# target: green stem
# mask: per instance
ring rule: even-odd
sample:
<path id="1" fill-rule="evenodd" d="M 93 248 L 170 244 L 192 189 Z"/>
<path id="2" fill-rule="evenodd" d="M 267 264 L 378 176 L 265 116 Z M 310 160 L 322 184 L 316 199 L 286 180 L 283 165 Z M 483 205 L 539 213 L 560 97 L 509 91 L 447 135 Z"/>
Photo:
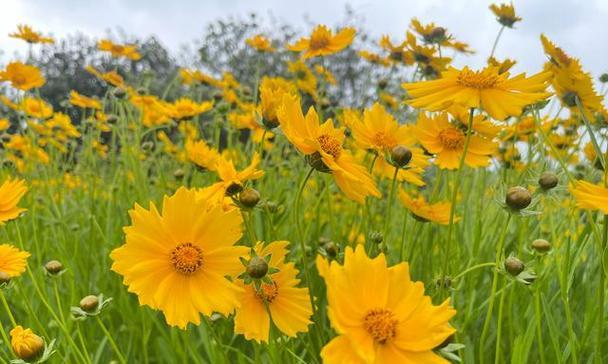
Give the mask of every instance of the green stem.
<path id="1" fill-rule="evenodd" d="M 17 323 L 13 315 L 9 305 L 4 294 L 4 290 L 2 289 L 0 289 L 0 298 L 10 320 L 13 327 L 17 327 Z"/>
<path id="2" fill-rule="evenodd" d="M 392 209 L 393 201 L 397 183 L 397 176 L 399 171 L 399 167 L 395 167 L 394 173 L 393 175 L 391 188 L 388 200 L 387 215 L 385 221 L 384 220 L 382 247 L 381 251 L 386 252 L 388 245 L 387 246 L 388 238 L 388 228 L 390 224 Z"/>
<path id="3" fill-rule="evenodd" d="M 451 243 L 454 226 L 456 203 L 459 188 L 462 174 L 472 134 L 472 128 L 474 112 L 475 109 L 471 108 L 470 110 L 465 142 L 460 160 L 455 182 L 454 183 L 451 199 L 450 213 L 448 229 L 448 236 L 447 236 L 445 252 L 443 268 L 443 279 L 448 275 L 448 266 L 450 253 L 452 242 Z M 444 288 L 444 285 L 440 286 Z"/>
<path id="4" fill-rule="evenodd" d="M 481 263 L 468 268 L 454 277 L 451 281 L 455 281 L 458 279 L 471 272 L 472 271 L 482 268 L 496 266 L 496 262 L 489 262 L 485 263 Z"/>
<path id="5" fill-rule="evenodd" d="M 302 181 L 297 192 L 295 196 L 294 203 L 294 210 L 293 214 L 300 244 L 301 252 L 301 263 L 305 276 L 307 285 L 312 285 L 311 277 L 309 271 L 307 254 L 306 249 L 306 244 L 304 235 L 301 224 L 301 217 L 300 219 L 302 194 L 307 182 L 310 178 L 313 172 L 314 172 L 314 168 L 311 167 Z M 313 313 L 316 311 L 313 299 L 311 293 L 310 297 Z"/>
<path id="6" fill-rule="evenodd" d="M 599 281 L 598 283 L 597 296 L 599 312 L 599 316 L 597 321 L 598 325 L 596 341 L 595 362 L 599 364 L 603 362 L 603 347 L 604 319 L 605 285 L 605 277 L 606 275 L 604 267 L 604 256 L 608 240 L 608 215 L 604 215 L 603 233 L 601 245 Z"/>
<path id="7" fill-rule="evenodd" d="M 100 317 L 99 316 L 95 316 L 97 321 L 108 340 L 109 341 L 119 360 L 122 364 L 126 364 L 126 361 L 119 349 L 111 334 L 103 323 Z"/>
<path id="8" fill-rule="evenodd" d="M 505 28 L 504 24 L 500 29 L 495 40 L 491 51 L 490 58 L 493 57 L 494 54 L 497 47 L 497 45 Z"/>
<path id="9" fill-rule="evenodd" d="M 505 223 L 499 239 L 499 243 L 496 249 L 495 269 L 494 271 L 491 292 L 489 299 L 488 309 L 481 334 L 479 348 L 479 362 L 480 364 L 484 362 L 484 344 L 489 328 L 498 286 L 499 267 L 503 257 L 503 251 L 509 224 L 513 215 L 509 214 Z"/>

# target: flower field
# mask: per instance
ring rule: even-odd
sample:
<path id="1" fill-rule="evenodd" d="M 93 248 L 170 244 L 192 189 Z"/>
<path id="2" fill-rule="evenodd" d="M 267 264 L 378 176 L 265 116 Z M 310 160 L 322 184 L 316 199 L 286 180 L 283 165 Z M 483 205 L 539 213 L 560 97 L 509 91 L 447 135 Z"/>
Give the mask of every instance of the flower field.
<path id="1" fill-rule="evenodd" d="M 545 34 L 538 34 L 537 52 L 547 58 L 544 67 L 513 73 L 519 55 L 497 60 L 494 50 L 523 21 L 511 4 L 491 5 L 487 17 L 496 17 L 496 41 L 485 49 L 474 50 L 442 26 L 413 18 L 400 40 L 385 36 L 367 43 L 356 27 L 314 25 L 304 34 L 279 35 L 265 32 L 242 32 L 236 62 L 217 61 L 222 67 L 175 66 L 162 77 L 149 47 L 110 39 L 96 40 L 92 58 L 74 58 L 62 72 L 55 68 L 67 43 L 23 24 L 10 34 L 13 42 L 28 42 L 28 57 L 8 59 L 0 68 L 0 363 L 329 363 L 351 364 L 368 363 L 607 363 L 606 278 L 608 271 L 608 113 L 604 100 L 608 74 L 591 76 L 576 57 Z M 452 60 L 476 53 L 489 54 L 485 67 L 457 66 Z M 203 59 L 209 45 L 204 42 L 198 51 Z M 83 80 L 79 87 L 69 86 L 76 76 Z"/>

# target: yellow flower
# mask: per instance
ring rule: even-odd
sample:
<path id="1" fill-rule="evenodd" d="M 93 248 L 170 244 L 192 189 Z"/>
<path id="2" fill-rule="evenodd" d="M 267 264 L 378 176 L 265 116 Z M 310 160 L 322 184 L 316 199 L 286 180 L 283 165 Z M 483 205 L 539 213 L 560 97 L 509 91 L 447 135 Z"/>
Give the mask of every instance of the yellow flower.
<path id="1" fill-rule="evenodd" d="M 309 164 L 319 171 L 331 173 L 338 187 L 344 192 L 347 197 L 360 203 L 364 203 L 366 195 L 380 197 L 380 193 L 376 187 L 375 183 L 363 166 L 357 164 L 350 152 L 342 147 L 345 137 L 343 128 L 335 128 L 331 119 L 320 125 L 318 115 L 312 106 L 306 116 L 303 115 L 299 100 L 293 96 L 285 95 L 282 104 L 277 114 L 280 121 L 282 130 L 287 138 L 301 153 L 305 154 Z"/>
<path id="2" fill-rule="evenodd" d="M 326 25 L 318 25 L 313 30 L 310 37 L 301 37 L 296 43 L 286 46 L 288 50 L 299 52 L 304 52 L 302 56 L 304 59 L 337 53 L 349 46 L 352 42 L 356 34 L 355 28 L 348 27 L 343 29 L 335 35 L 333 33 Z"/>
<path id="3" fill-rule="evenodd" d="M 423 196 L 411 197 L 406 191 L 400 190 L 399 196 L 403 204 L 417 220 L 424 222 L 429 222 L 429 221 L 448 226 L 451 207 L 450 202 L 442 202 L 431 204 L 426 201 Z M 455 217 L 454 221 L 458 221 L 459 217 Z"/>
<path id="4" fill-rule="evenodd" d="M 243 267 L 238 258 L 247 253 L 247 247 L 233 246 L 242 236 L 242 218 L 238 209 L 226 212 L 218 205 L 206 200 L 197 200 L 194 191 L 181 187 L 171 197 L 165 196 L 161 213 L 152 202 L 149 211 L 136 204 L 134 209 L 130 211 L 132 225 L 124 228 L 127 243 L 112 251 L 111 256 L 113 261 L 112 270 L 122 275 L 129 291 L 137 294 L 141 305 L 147 305 L 164 313 L 167 323 L 185 329 L 188 323 L 200 324 L 200 312 L 209 317 L 214 311 L 227 316 L 240 304 L 238 298 L 243 290 L 225 277 L 237 275 Z"/>
<path id="5" fill-rule="evenodd" d="M 221 87 L 221 82 L 213 78 L 213 77 L 198 70 L 180 68 L 179 73 L 183 83 L 187 85 L 190 85 L 197 82 L 206 85 L 216 87 Z"/>
<path id="6" fill-rule="evenodd" d="M 581 209 L 598 210 L 608 216 L 608 188 L 600 185 L 596 185 L 582 180 L 578 180 L 569 186 L 570 191 L 576 200 L 576 206 Z"/>
<path id="7" fill-rule="evenodd" d="M 456 313 L 447 299 L 439 307 L 432 304 L 430 297 L 424 295 L 424 286 L 422 282 L 413 282 L 410 277 L 408 263 L 403 262 L 389 268 L 383 253 L 372 259 L 367 256 L 363 245 L 359 245 L 353 250 L 350 246 L 345 249 L 344 265 L 340 265 L 334 260 L 329 266 L 321 260 L 317 259 L 319 272 L 324 279 L 327 287 L 328 315 L 332 326 L 338 334 L 321 350 L 321 356 L 325 364 L 344 363 L 448 363 L 432 351 L 456 331 L 449 325 L 449 321 Z"/>
<path id="8" fill-rule="evenodd" d="M 253 284 L 244 284 L 239 279 L 239 284 L 245 287 L 240 299 L 241 305 L 236 311 L 234 329 L 236 333 L 244 335 L 246 339 L 261 342 L 268 342 L 271 318 L 274 324 L 281 332 L 290 337 L 295 337 L 298 332 L 308 332 L 308 326 L 311 322 L 312 310 L 308 288 L 299 288 L 298 271 L 293 263 L 285 261 L 288 241 L 275 241 L 264 246 L 263 242 L 258 242 L 255 247 L 256 255 L 262 258 L 271 255 L 267 267 L 278 269 L 277 273 L 268 273 L 271 283 L 262 282 L 259 289 L 255 288 Z"/>
<path id="9" fill-rule="evenodd" d="M 402 84 L 411 98 L 407 103 L 413 107 L 434 111 L 444 110 L 455 104 L 470 108 L 482 108 L 492 117 L 498 120 L 503 120 L 510 116 L 519 116 L 524 106 L 535 103 L 544 99 L 550 95 L 545 90 L 547 86 L 546 82 L 552 75 L 546 71 L 527 78 L 524 73 L 509 79 L 509 72 L 498 74 L 498 68 L 492 67 L 487 67 L 480 71 L 473 71 L 466 67 L 461 70 L 452 68 L 442 73 L 440 79 L 420 82 Z"/>
<path id="10" fill-rule="evenodd" d="M 220 154 L 216 149 L 212 148 L 203 140 L 194 141 L 192 140 L 187 140 L 185 146 L 186 153 L 189 160 L 193 163 L 202 168 L 209 170 L 215 170 L 217 162 L 220 158 Z"/>
<path id="11" fill-rule="evenodd" d="M 9 120 L 5 118 L 1 118 L 0 121 L 0 132 L 7 130 L 11 125 L 10 121 Z"/>
<path id="12" fill-rule="evenodd" d="M 437 155 L 435 162 L 441 169 L 455 169 L 459 167 L 460 159 L 463 153 L 466 140 L 465 130 L 449 121 L 447 113 L 441 113 L 434 117 L 429 117 L 424 113 L 420 113 L 417 124 L 414 130 L 415 134 L 422 145 L 427 151 Z M 496 151 L 497 143 L 476 134 L 471 135 L 467 153 L 464 160 L 465 164 L 473 168 L 487 166 L 490 161 L 490 156 Z"/>
<path id="13" fill-rule="evenodd" d="M 310 95 L 311 97 L 316 98 L 317 96 L 317 80 L 312 71 L 308 67 L 302 60 L 298 60 L 293 62 L 288 62 L 288 72 L 292 74 L 295 78 L 295 82 L 297 87 L 302 91 Z"/>
<path id="14" fill-rule="evenodd" d="M 119 75 L 116 71 L 112 71 L 104 73 L 100 72 L 90 65 L 85 67 L 86 71 L 92 74 L 96 77 L 116 87 L 124 88 L 125 84 L 123 77 Z"/>
<path id="15" fill-rule="evenodd" d="M 252 37 L 246 39 L 246 44 L 257 50 L 261 52 L 274 52 L 276 48 L 273 48 L 270 40 L 264 36 L 259 34 Z"/>
<path id="16" fill-rule="evenodd" d="M 100 101 L 80 94 L 73 90 L 70 93 L 70 98 L 69 100 L 71 104 L 82 108 L 101 109 L 102 107 Z"/>
<path id="17" fill-rule="evenodd" d="M 381 65 L 382 66 L 386 67 L 390 65 L 390 61 L 385 58 L 384 58 L 380 55 L 379 54 L 368 51 L 363 50 L 358 52 L 358 55 L 362 58 L 373 64 Z"/>
<path id="18" fill-rule="evenodd" d="M 275 125 L 279 123 L 277 119 L 277 110 L 283 99 L 283 95 L 286 94 L 297 95 L 297 90 L 294 84 L 280 77 L 275 77 L 273 78 L 264 76 L 262 79 L 260 86 L 260 103 L 262 116 L 266 125 Z"/>
<path id="19" fill-rule="evenodd" d="M 31 329 L 24 329 L 22 326 L 18 325 L 10 331 L 11 340 L 11 344 L 13 351 L 18 358 L 27 361 L 35 359 L 41 354 L 44 349 L 44 342 L 41 337 L 33 333 Z"/>
<path id="20" fill-rule="evenodd" d="M 125 57 L 131 60 L 136 61 L 142 58 L 140 54 L 139 54 L 135 45 L 126 45 L 116 44 L 109 40 L 103 39 L 98 42 L 98 49 L 102 51 L 110 52 L 113 57 Z"/>
<path id="21" fill-rule="evenodd" d="M 4 71 L 0 71 L 0 81 L 10 82 L 13 87 L 23 91 L 27 91 L 33 88 L 37 88 L 43 86 L 45 83 L 45 79 L 38 68 L 34 66 L 24 64 L 20 62 L 11 62 L 6 67 Z"/>
<path id="22" fill-rule="evenodd" d="M 7 221 L 17 218 L 22 212 L 26 211 L 26 209 L 20 208 L 17 205 L 28 189 L 23 180 L 7 178 L 0 187 L 0 226 L 4 224 Z M 8 149 L 10 146 L 6 145 Z"/>
<path id="23" fill-rule="evenodd" d="M 182 97 L 174 102 L 170 107 L 170 115 L 174 118 L 178 120 L 189 119 L 197 115 L 205 112 L 209 110 L 213 107 L 213 102 L 205 102 L 197 103 L 190 99 L 186 97 Z"/>
<path id="24" fill-rule="evenodd" d="M 406 65 L 413 65 L 414 61 L 412 53 L 406 50 L 407 40 L 399 44 L 394 44 L 390 39 L 389 35 L 385 35 L 381 37 L 379 43 L 380 47 L 389 52 L 388 59 L 390 62 Z"/>
<path id="25" fill-rule="evenodd" d="M 20 276 L 26 269 L 27 263 L 27 259 L 30 255 L 28 252 L 19 250 L 19 249 L 9 244 L 0 244 L 0 271 L 5 273 L 11 278 Z"/>
<path id="26" fill-rule="evenodd" d="M 499 61 L 494 57 L 489 57 L 487 62 L 489 66 L 490 66 L 498 68 L 498 73 L 501 74 L 506 72 L 510 70 L 516 63 L 516 61 L 508 58 L 503 60 L 504 61 Z"/>
<path id="27" fill-rule="evenodd" d="M 594 120 L 592 112 L 603 110 L 603 97 L 595 91 L 591 75 L 583 70 L 579 60 L 569 56 L 560 48 L 556 46 L 547 38 L 541 34 L 541 40 L 546 54 L 550 57 L 550 61 L 545 64 L 545 69 L 551 72 L 552 76 L 551 84 L 563 104 L 575 113 L 579 111 L 577 101 L 580 105 L 587 120 L 590 121 Z"/>
<path id="28" fill-rule="evenodd" d="M 224 156 L 219 157 L 215 165 L 215 170 L 221 180 L 221 181 L 214 184 L 209 187 L 212 190 L 216 191 L 216 195 L 221 199 L 225 196 L 231 196 L 243 190 L 246 181 L 258 179 L 264 176 L 264 171 L 256 168 L 260 162 L 260 157 L 258 153 L 254 153 L 250 165 L 241 171 L 237 171 L 232 160 Z"/>
<path id="29" fill-rule="evenodd" d="M 490 10 L 494 13 L 497 18 L 497 21 L 504 26 L 512 28 L 515 23 L 522 20 L 522 18 L 515 15 L 515 10 L 513 4 L 502 4 L 498 5 L 494 4 L 490 5 Z"/>
<path id="30" fill-rule="evenodd" d="M 53 110 L 52 106 L 43 100 L 39 98 L 31 97 L 25 97 L 19 106 L 20 110 L 24 112 L 28 116 L 40 119 L 45 119 L 51 117 L 53 114 Z"/>
<path id="31" fill-rule="evenodd" d="M 26 25 L 17 25 L 18 31 L 14 33 L 9 34 L 9 37 L 21 39 L 31 44 L 38 43 L 45 43 L 50 44 L 55 43 L 53 39 L 49 37 L 45 37 L 39 32 L 35 32 L 30 26 Z"/>

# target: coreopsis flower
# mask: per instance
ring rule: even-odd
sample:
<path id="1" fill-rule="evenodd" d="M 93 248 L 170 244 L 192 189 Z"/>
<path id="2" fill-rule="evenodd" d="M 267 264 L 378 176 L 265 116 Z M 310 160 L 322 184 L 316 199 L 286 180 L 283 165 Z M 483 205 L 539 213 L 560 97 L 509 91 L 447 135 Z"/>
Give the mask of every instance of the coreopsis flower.
<path id="1" fill-rule="evenodd" d="M 602 104 L 603 96 L 599 94 L 595 91 L 591 75 L 583 70 L 579 60 L 571 57 L 565 53 L 562 49 L 554 44 L 545 36 L 541 33 L 541 40 L 545 53 L 551 58 L 545 65 L 545 69 L 549 71 L 552 75 L 551 84 L 561 102 L 573 112 L 578 112 L 578 102 L 585 116 L 589 121 L 593 120 L 593 112 L 600 111 L 604 108 Z"/>
<path id="2" fill-rule="evenodd" d="M 236 276 L 243 269 L 238 257 L 246 255 L 249 248 L 234 245 L 241 237 L 242 218 L 238 209 L 224 211 L 220 205 L 208 200 L 197 200 L 195 191 L 181 187 L 171 196 L 164 196 L 161 213 L 152 202 L 149 209 L 137 205 L 129 212 L 132 224 L 125 228 L 126 243 L 112 251 L 111 256 L 113 261 L 112 270 L 124 277 L 123 283 L 128 286 L 129 291 L 138 295 L 139 303 L 162 311 L 168 324 L 185 329 L 188 323 L 200 324 L 200 313 L 209 316 L 215 312 L 228 316 L 239 305 L 239 296 L 244 290 L 225 277 Z"/>
<path id="3" fill-rule="evenodd" d="M 267 264 L 269 271 L 265 277 L 269 282 L 261 281 L 258 289 L 254 284 L 245 284 L 239 279 L 239 283 L 245 289 L 240 298 L 241 305 L 236 311 L 234 329 L 236 333 L 243 334 L 246 339 L 261 342 L 268 342 L 271 320 L 282 333 L 290 337 L 295 337 L 298 332 L 308 332 L 308 326 L 311 322 L 312 310 L 308 289 L 298 287 L 300 281 L 297 277 L 298 271 L 293 263 L 285 261 L 289 242 L 285 241 L 276 241 L 265 245 L 261 242 L 256 243 L 254 250 L 257 256 L 262 258 L 271 255 Z"/>
<path id="4" fill-rule="evenodd" d="M 26 96 L 28 97 L 23 98 L 19 106 L 19 110 L 23 112 L 28 116 L 39 119 L 47 119 L 53 115 L 53 107 L 47 102 L 40 98 Z"/>
<path id="5" fill-rule="evenodd" d="M 424 113 L 420 113 L 414 131 L 416 136 L 422 145 L 427 151 L 436 155 L 435 163 L 442 169 L 455 169 L 459 167 L 460 159 L 464 151 L 466 139 L 466 131 L 461 126 L 449 121 L 448 113 L 441 113 L 433 117 L 429 116 Z M 489 164 L 491 155 L 496 151 L 497 144 L 490 139 L 487 139 L 477 134 L 472 134 L 470 138 L 468 149 L 464 161 L 467 166 L 474 168 L 487 166 Z"/>
<path id="6" fill-rule="evenodd" d="M 441 44 L 446 40 L 450 38 L 450 36 L 445 28 L 437 26 L 433 22 L 424 25 L 416 18 L 412 18 L 410 22 L 410 26 L 416 33 L 422 37 L 425 43 L 434 44 Z"/>
<path id="7" fill-rule="evenodd" d="M 292 62 L 288 62 L 288 72 L 294 76 L 295 83 L 299 90 L 310 95 L 311 97 L 316 98 L 317 96 L 317 87 L 318 81 L 311 69 L 301 60 L 299 60 Z"/>
<path id="8" fill-rule="evenodd" d="M 196 83 L 200 83 L 200 84 L 219 88 L 221 85 L 221 81 L 218 80 L 209 75 L 198 70 L 182 68 L 180 68 L 179 73 L 183 83 L 189 85 Z"/>
<path id="9" fill-rule="evenodd" d="M 272 145 L 272 141 L 276 135 L 267 129 L 269 127 L 273 127 L 279 124 L 277 119 L 274 123 L 270 123 L 266 120 L 261 120 L 268 125 L 268 127 L 262 126 L 258 121 L 255 104 L 250 103 L 240 103 L 239 109 L 229 112 L 227 116 L 227 120 L 238 129 L 246 129 L 250 130 L 252 140 L 257 144 L 264 143 L 263 148 L 268 151 Z"/>
<path id="10" fill-rule="evenodd" d="M 14 38 L 21 39 L 31 44 L 39 43 L 54 44 L 54 39 L 49 37 L 45 37 L 39 32 L 34 31 L 30 26 L 26 25 L 17 25 L 18 31 L 14 33 L 9 34 L 9 37 Z"/>
<path id="11" fill-rule="evenodd" d="M 90 65 L 85 67 L 85 70 L 93 75 L 98 78 L 102 80 L 115 87 L 121 88 L 125 88 L 125 83 L 124 78 L 117 73 L 117 71 L 112 71 L 103 73 L 99 71 Z"/>
<path id="12" fill-rule="evenodd" d="M 608 214 L 608 189 L 604 186 L 593 184 L 587 181 L 579 180 L 570 185 L 569 189 L 576 201 L 576 206 L 581 209 L 598 210 L 604 214 Z"/>
<path id="13" fill-rule="evenodd" d="M 264 176 L 264 171 L 256 168 L 260 162 L 260 157 L 258 153 L 254 153 L 250 165 L 245 168 L 241 171 L 237 171 L 231 158 L 223 156 L 220 157 L 215 164 L 215 171 L 218 175 L 221 181 L 213 184 L 209 187 L 218 198 L 223 199 L 223 196 L 231 196 L 242 191 L 247 181 L 259 179 Z"/>
<path id="14" fill-rule="evenodd" d="M 194 141 L 190 139 L 186 141 L 185 146 L 186 154 L 189 161 L 202 168 L 213 171 L 216 169 L 216 165 L 218 161 L 221 157 L 219 152 L 215 149 L 211 147 L 203 140 Z"/>
<path id="15" fill-rule="evenodd" d="M 70 97 L 69 101 L 72 105 L 77 106 L 82 108 L 86 108 L 99 110 L 102 108 L 101 103 L 99 100 L 82 95 L 77 92 L 73 90 L 70 93 Z"/>
<path id="16" fill-rule="evenodd" d="M 206 101 L 198 103 L 186 97 L 182 97 L 174 102 L 175 103 L 169 105 L 170 107 L 170 116 L 178 120 L 190 119 L 198 115 L 207 111 L 211 110 L 213 106 L 213 102 Z"/>
<path id="17" fill-rule="evenodd" d="M 7 178 L 0 186 L 0 226 L 4 224 L 7 221 L 17 218 L 22 212 L 27 210 L 17 206 L 22 197 L 24 196 L 28 189 L 23 180 Z M 12 146 L 7 145 L 7 149 Z"/>
<path id="18" fill-rule="evenodd" d="M 345 112 L 345 122 L 352 132 L 353 139 L 358 147 L 367 150 L 372 150 L 383 161 L 387 161 L 386 157 L 395 146 L 403 146 L 408 148 L 412 154 L 412 158 L 408 165 L 409 169 L 398 172 L 400 180 L 410 180 L 419 185 L 422 181 L 420 175 L 429 164 L 428 159 L 421 148 L 415 147 L 416 139 L 413 134 L 412 127 L 408 125 L 399 125 L 393 116 L 382 106 L 376 102 L 372 107 L 365 110 L 362 119 L 358 118 L 353 112 Z M 374 171 L 383 174 L 389 164 L 381 162 L 378 166 L 374 165 Z M 394 167 L 389 168 L 389 178 L 392 178 L 394 171 Z"/>
<path id="19" fill-rule="evenodd" d="M 515 23 L 522 20 L 522 18 L 516 16 L 514 7 L 512 3 L 510 4 L 503 4 L 497 5 L 492 3 L 489 8 L 494 13 L 497 18 L 497 21 L 502 25 L 507 27 L 512 28 Z"/>
<path id="20" fill-rule="evenodd" d="M 317 259 L 318 270 L 327 285 L 328 314 L 332 326 L 338 334 L 320 351 L 323 362 L 328 364 L 339 363 L 448 363 L 432 351 L 455 332 L 448 322 L 457 313 L 450 305 L 449 299 L 438 306 L 432 304 L 430 297 L 424 295 L 424 283 L 411 281 L 409 270 L 409 265 L 405 262 L 389 267 L 383 253 L 372 259 L 367 256 L 363 245 L 359 245 L 353 250 L 350 246 L 345 249 L 344 265 L 334 261 L 328 264 L 324 259 Z"/>
<path id="21" fill-rule="evenodd" d="M 13 87 L 20 90 L 26 91 L 43 86 L 45 83 L 45 79 L 40 71 L 37 67 L 19 62 L 10 62 L 3 71 L 0 71 L 0 81 L 6 82 L 10 82 Z"/>
<path id="22" fill-rule="evenodd" d="M 494 57 L 489 57 L 487 61 L 488 65 L 494 67 L 498 68 L 498 73 L 501 74 L 506 72 L 510 70 L 516 63 L 516 61 L 508 58 L 501 61 L 498 60 Z"/>
<path id="23" fill-rule="evenodd" d="M 406 50 L 410 53 L 412 58 L 422 70 L 423 74 L 428 77 L 430 76 L 435 77 L 439 75 L 439 73 L 445 71 L 447 65 L 451 62 L 451 58 L 439 56 L 437 47 L 419 44 L 415 36 L 409 31 L 407 31 L 405 45 Z"/>
<path id="24" fill-rule="evenodd" d="M 466 67 L 461 70 L 451 68 L 441 74 L 441 78 L 434 80 L 403 84 L 411 99 L 407 103 L 413 107 L 434 111 L 444 110 L 455 104 L 469 108 L 481 108 L 496 120 L 503 120 L 510 116 L 519 116 L 524 106 L 536 103 L 547 98 L 550 94 L 545 91 L 547 86 L 546 82 L 552 77 L 550 72 L 542 72 L 527 78 L 525 72 L 509 79 L 509 72 L 499 73 L 497 67 L 487 67 L 480 71 L 473 71 Z"/>
<path id="25" fill-rule="evenodd" d="M 298 95 L 297 90 L 295 85 L 284 78 L 278 77 L 268 77 L 266 76 L 262 78 L 259 89 L 260 99 L 260 108 L 264 124 L 270 126 L 277 126 L 279 122 L 277 118 L 277 109 L 282 102 L 284 94 Z"/>
<path id="26" fill-rule="evenodd" d="M 134 45 L 126 45 L 116 44 L 111 41 L 107 39 L 103 39 L 98 42 L 98 50 L 109 52 L 112 56 L 116 58 L 120 57 L 124 57 L 134 61 L 141 59 L 141 54 L 137 51 L 137 47 Z"/>
<path id="27" fill-rule="evenodd" d="M 260 52 L 273 52 L 276 50 L 272 45 L 271 40 L 262 35 L 259 34 L 252 37 L 246 39 L 246 44 Z"/>
<path id="28" fill-rule="evenodd" d="M 386 67 L 390 65 L 390 61 L 387 59 L 376 53 L 375 53 L 368 51 L 363 50 L 358 52 L 357 52 L 360 57 L 364 59 L 373 64 L 374 64 Z"/>
<path id="29" fill-rule="evenodd" d="M 335 77 L 331 71 L 319 64 L 318 64 L 314 66 L 314 69 L 318 76 L 326 83 L 333 86 L 337 85 L 337 81 Z"/>
<path id="30" fill-rule="evenodd" d="M 0 118 L 0 132 L 6 131 L 11 125 L 10 121 L 8 119 L 4 118 Z"/>
<path id="31" fill-rule="evenodd" d="M 0 271 L 5 273 L 12 278 L 20 276 L 26 270 L 27 264 L 27 258 L 31 255 L 28 252 L 19 250 L 19 249 L 9 244 L 0 244 Z"/>
<path id="32" fill-rule="evenodd" d="M 399 197 L 403 204 L 418 221 L 425 222 L 434 222 L 443 225 L 449 224 L 450 212 L 452 203 L 445 201 L 446 202 L 430 203 L 421 195 L 413 197 L 402 189 L 399 193 Z M 456 222 L 459 218 L 455 217 Z"/>
<path id="33" fill-rule="evenodd" d="M 412 54 L 406 49 L 407 41 L 405 41 L 399 44 L 394 44 L 388 35 L 383 35 L 379 42 L 380 47 L 389 52 L 389 54 L 387 58 L 390 62 L 398 64 L 407 65 L 413 65 L 414 61 Z"/>
<path id="34" fill-rule="evenodd" d="M 325 25 L 318 25 L 313 30 L 310 37 L 301 37 L 296 43 L 286 46 L 288 50 L 299 52 L 303 52 L 302 57 L 305 59 L 337 53 L 350 45 L 354 39 L 356 32 L 355 28 L 348 27 L 344 28 L 334 35 L 332 31 Z"/>
<path id="35" fill-rule="evenodd" d="M 29 328 L 25 329 L 22 326 L 18 325 L 10 331 L 12 349 L 15 355 L 20 359 L 27 361 L 34 360 L 40 355 L 41 355 L 45 347 L 43 339 L 37 335 Z"/>
<path id="36" fill-rule="evenodd" d="M 312 106 L 306 116 L 303 115 L 299 99 L 286 94 L 277 114 L 280 121 L 282 130 L 287 138 L 299 151 L 305 155 L 311 166 L 320 171 L 331 173 L 337 185 L 347 197 L 360 203 L 364 203 L 366 196 L 380 197 L 380 193 L 371 177 L 364 167 L 356 163 L 351 153 L 342 147 L 345 137 L 343 128 L 335 128 L 331 119 L 329 119 L 319 126 L 319 117 Z"/>

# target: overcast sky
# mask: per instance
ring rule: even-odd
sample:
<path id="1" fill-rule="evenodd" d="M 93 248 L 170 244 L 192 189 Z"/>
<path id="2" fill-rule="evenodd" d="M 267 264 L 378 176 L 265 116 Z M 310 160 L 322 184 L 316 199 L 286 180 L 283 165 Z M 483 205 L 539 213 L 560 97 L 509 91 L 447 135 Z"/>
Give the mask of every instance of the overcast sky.
<path id="1" fill-rule="evenodd" d="M 459 40 L 469 43 L 478 53 L 469 57 L 458 57 L 456 65 L 468 64 L 476 67 L 482 64 L 487 57 L 499 27 L 489 9 L 490 0 L 309 0 L 305 1 L 265 0 L 111 0 L 96 1 L 75 0 L 0 0 L 0 50 L 4 51 L 3 61 L 10 59 L 15 51 L 25 52 L 25 45 L 19 40 L 9 38 L 8 34 L 16 29 L 18 23 L 30 24 L 37 30 L 59 37 L 71 33 L 80 32 L 102 38 L 109 29 L 123 28 L 127 34 L 141 36 L 155 34 L 165 45 L 176 53 L 181 44 L 188 43 L 201 34 L 206 23 L 215 19 L 235 15 L 245 15 L 253 11 L 266 15 L 270 14 L 295 26 L 301 31 L 308 31 L 304 16 L 317 23 L 334 24 L 343 20 L 345 4 L 350 4 L 356 12 L 365 16 L 365 27 L 376 37 L 389 33 L 395 40 L 403 39 L 411 17 L 418 17 L 423 23 L 433 21 L 446 28 Z M 506 29 L 496 53 L 499 58 L 510 57 L 519 60 L 518 71 L 537 72 L 545 60 L 538 36 L 543 32 L 569 53 L 581 59 L 584 67 L 596 76 L 608 70 L 608 0 L 514 0 L 518 15 L 525 19 L 516 25 L 516 29 Z"/>

